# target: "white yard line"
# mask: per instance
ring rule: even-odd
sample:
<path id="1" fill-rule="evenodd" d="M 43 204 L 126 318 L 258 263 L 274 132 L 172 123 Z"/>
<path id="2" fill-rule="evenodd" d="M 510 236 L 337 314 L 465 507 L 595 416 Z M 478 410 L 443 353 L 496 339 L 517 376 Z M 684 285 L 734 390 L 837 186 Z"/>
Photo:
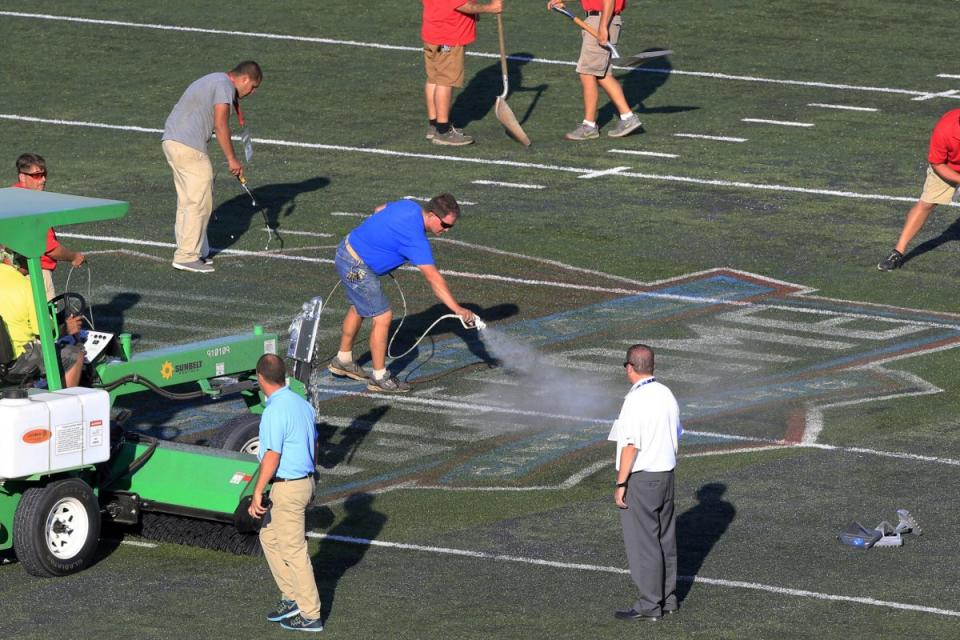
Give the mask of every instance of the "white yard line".
<path id="1" fill-rule="evenodd" d="M 407 195 L 402 198 L 404 199 L 411 200 L 421 202 L 429 202 L 433 197 Z M 458 204 L 462 206 L 473 206 L 479 204 L 475 202 L 469 201 L 457 200 Z"/>
<path id="2" fill-rule="evenodd" d="M 769 124 L 782 126 L 799 127 L 815 127 L 814 123 L 810 123 L 791 121 L 784 121 L 767 119 L 751 118 L 742 118 L 741 122 L 764 124 Z"/>
<path id="3" fill-rule="evenodd" d="M 939 97 L 957 98 L 960 90 L 954 89 L 941 92 L 923 94 L 916 97 L 912 98 L 913 101 L 924 101 Z"/>
<path id="4" fill-rule="evenodd" d="M 356 217 L 365 218 L 370 216 L 371 214 L 367 213 L 353 212 L 347 212 L 335 211 L 328 214 L 332 216 L 343 217 Z"/>
<path id="5" fill-rule="evenodd" d="M 471 184 L 494 186 L 523 189 L 529 189 L 538 190 L 547 188 L 544 185 L 517 183 L 492 181 L 488 180 L 473 180 Z"/>
<path id="6" fill-rule="evenodd" d="M 306 533 L 307 537 L 319 540 L 329 540 L 346 544 L 425 553 L 429 554 L 541 566 L 564 570 L 588 571 L 621 575 L 629 574 L 629 570 L 619 567 L 557 561 L 464 549 L 395 542 L 329 534 L 311 531 Z M 955 617 L 960 617 L 960 611 L 877 599 L 870 597 L 837 595 L 752 582 L 713 578 L 698 576 L 678 576 L 679 581 L 684 582 L 765 592 L 779 595 L 853 604 Z"/>
<path id="7" fill-rule="evenodd" d="M 956 79 L 960 79 L 960 75 L 956 74 L 952 74 L 942 73 L 937 75 L 938 78 Z"/>
<path id="8" fill-rule="evenodd" d="M 611 175 L 622 174 L 632 167 L 627 166 L 621 166 L 612 168 L 590 171 L 577 177 L 580 179 L 592 179 Z"/>
<path id="9" fill-rule="evenodd" d="M 748 138 L 721 136 L 687 133 L 674 133 L 673 135 L 676 137 L 709 140 L 713 141 L 734 142 L 738 143 L 747 142 Z"/>
<path id="10" fill-rule="evenodd" d="M 868 112 L 877 112 L 880 110 L 876 108 L 831 104 L 818 103 L 810 103 L 806 106 L 813 107 L 841 110 L 846 110 Z"/>
<path id="11" fill-rule="evenodd" d="M 437 242 L 446 243 L 495 254 L 508 256 L 554 266 L 562 269 L 610 279 L 641 287 L 646 285 L 641 281 L 595 270 L 583 268 L 558 261 L 489 247 L 470 243 L 445 237 L 439 237 L 432 239 Z"/>
<path id="12" fill-rule="evenodd" d="M 670 153 L 666 153 L 646 151 L 615 149 L 609 149 L 608 153 L 622 154 L 627 155 L 645 156 L 667 158 L 678 158 L 679 155 Z"/>
<path id="13" fill-rule="evenodd" d="M 892 196 L 825 189 L 815 189 L 774 184 L 763 184 L 672 175 L 652 174 L 626 171 L 621 167 L 608 170 L 524 162 L 396 151 L 392 150 L 255 138 L 254 143 L 299 148 L 359 153 L 424 160 L 434 160 L 492 166 L 500 166 L 581 174 L 581 177 L 595 177 L 601 175 L 611 175 L 648 180 L 736 188 L 748 190 L 768 191 L 894 202 L 916 202 L 916 197 Z M 160 129 L 148 129 L 99 123 L 40 118 L 10 114 L 0 114 L 0 119 L 70 126 L 90 127 L 158 133 Z M 705 137 L 692 134 L 673 134 L 682 137 Z M 960 206 L 960 203 L 952 202 L 942 206 Z M 747 139 L 728 138 L 726 140 L 743 141 Z M 464 205 L 477 204 L 464 201 Z"/>
<path id="14" fill-rule="evenodd" d="M 261 228 L 261 231 L 273 233 L 275 232 L 281 235 L 290 235 L 305 236 L 327 238 L 335 237 L 335 235 L 330 233 L 290 230 L 279 227 L 275 229 Z M 297 249 L 299 250 L 303 249 L 302 247 Z"/>
<path id="15" fill-rule="evenodd" d="M 98 19 L 48 14 L 10 11 L 0 11 L 0 16 L 106 26 L 241 37 L 300 42 L 328 45 L 357 47 L 367 50 L 373 49 L 419 53 L 423 51 L 421 47 L 394 45 L 379 43 L 250 31 L 244 31 L 113 20 Z M 713 72 L 687 71 L 676 69 L 634 68 L 623 66 L 614 66 L 613 68 L 632 72 L 695 77 L 709 79 L 831 89 L 851 91 L 871 92 L 925 97 L 932 96 L 960 99 L 954 94 L 933 94 L 923 91 L 885 87 L 854 85 L 816 81 L 806 81 L 770 78 Z M 539 58 L 527 56 L 507 56 L 512 60 L 534 63 L 568 66 L 575 66 L 576 61 Z M 500 54 L 494 53 L 468 51 L 466 55 L 479 58 L 496 59 Z"/>

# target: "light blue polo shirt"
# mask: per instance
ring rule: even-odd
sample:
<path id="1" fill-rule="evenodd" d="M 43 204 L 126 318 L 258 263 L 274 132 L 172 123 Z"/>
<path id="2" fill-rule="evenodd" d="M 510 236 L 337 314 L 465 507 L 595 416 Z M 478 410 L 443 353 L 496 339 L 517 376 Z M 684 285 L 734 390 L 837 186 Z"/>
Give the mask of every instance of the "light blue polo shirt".
<path id="1" fill-rule="evenodd" d="M 389 202 L 383 210 L 370 216 L 359 226 L 349 233 L 349 243 L 366 265 L 379 276 L 390 272 L 408 261 L 415 266 L 435 264 L 424 226 L 421 207 L 415 202 L 407 200 Z"/>
<path id="2" fill-rule="evenodd" d="M 299 478 L 315 472 L 314 454 L 316 439 L 316 414 L 312 406 L 305 400 L 287 387 L 282 387 L 266 399 L 266 407 L 262 415 L 259 430 L 260 444 L 258 457 L 261 461 L 266 451 L 271 450 L 281 454 L 280 464 L 275 475 L 280 478 L 289 479 Z"/>

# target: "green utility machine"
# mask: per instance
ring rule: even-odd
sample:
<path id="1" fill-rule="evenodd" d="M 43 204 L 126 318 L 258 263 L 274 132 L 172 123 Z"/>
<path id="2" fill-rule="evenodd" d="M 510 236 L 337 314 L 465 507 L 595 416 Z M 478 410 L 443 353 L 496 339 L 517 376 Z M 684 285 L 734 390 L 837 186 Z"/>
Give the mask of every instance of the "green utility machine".
<path id="1" fill-rule="evenodd" d="M 113 404 L 119 396 L 150 391 L 172 400 L 241 394 L 249 410 L 231 421 L 248 427 L 258 423 L 265 401 L 256 383 L 255 364 L 262 353 L 276 353 L 279 338 L 256 327 L 250 333 L 133 354 L 129 335 L 90 331 L 83 337 L 87 360 L 81 387 L 64 388 L 57 357 L 59 327 L 67 315 L 85 312 L 86 300 L 71 292 L 46 301 L 40 263 L 48 228 L 124 217 L 128 203 L 12 188 L 0 190 L 0 242 L 24 259 L 32 289 L 39 341 L 28 350 L 37 363 L 35 375 L 23 371 L 24 355 L 12 363 L 12 351 L 4 323 L 0 322 L 0 354 L 8 354 L 0 366 L 0 553 L 12 552 L 31 575 L 56 576 L 79 571 L 91 562 L 98 546 L 102 524 L 135 527 L 147 537 L 243 553 L 258 552 L 257 523 L 246 515 L 258 464 L 248 453 L 208 448 L 158 440 L 123 430 Z M 291 378 L 291 388 L 305 396 L 304 384 Z M 34 383 L 41 377 L 46 379 L 45 390 Z M 244 449 L 232 441 L 230 449 Z"/>

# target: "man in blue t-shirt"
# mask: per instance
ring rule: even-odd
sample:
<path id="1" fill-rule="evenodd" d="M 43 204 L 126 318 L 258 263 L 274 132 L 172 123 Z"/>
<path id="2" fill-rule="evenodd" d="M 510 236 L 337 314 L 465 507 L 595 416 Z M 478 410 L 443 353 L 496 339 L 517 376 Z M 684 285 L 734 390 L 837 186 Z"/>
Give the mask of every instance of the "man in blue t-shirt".
<path id="1" fill-rule="evenodd" d="M 349 311 L 343 321 L 339 352 L 328 368 L 333 374 L 368 381 L 368 390 L 393 393 L 409 391 L 409 385 L 391 376 L 386 369 L 386 356 L 389 327 L 392 320 L 392 312 L 378 278 L 409 262 L 419 268 L 438 299 L 468 324 L 474 322 L 474 314 L 458 304 L 435 264 L 426 231 L 440 236 L 454 226 L 460 215 L 459 205 L 452 195 L 445 193 L 431 199 L 424 208 L 409 200 L 399 200 L 382 205 L 358 227 L 345 237 L 338 247 L 335 264 L 350 305 Z M 369 341 L 373 370 L 371 377 L 353 359 L 353 343 L 363 321 L 367 317 L 373 318 Z"/>

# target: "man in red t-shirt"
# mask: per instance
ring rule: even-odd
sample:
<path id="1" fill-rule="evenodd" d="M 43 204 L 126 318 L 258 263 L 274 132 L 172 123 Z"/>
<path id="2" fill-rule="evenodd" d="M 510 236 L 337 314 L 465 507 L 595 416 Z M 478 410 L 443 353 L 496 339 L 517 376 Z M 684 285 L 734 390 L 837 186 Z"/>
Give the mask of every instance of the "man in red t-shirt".
<path id="1" fill-rule="evenodd" d="M 51 227 L 47 233 L 47 245 L 45 253 L 41 258 L 41 263 L 47 299 L 51 299 L 55 296 L 55 292 L 52 279 L 52 273 L 56 268 L 58 261 L 72 262 L 73 266 L 78 267 L 85 262 L 85 256 L 80 252 L 75 252 L 61 245 L 58 241 L 54 231 Z M 44 158 L 36 154 L 24 153 L 17 158 L 16 163 L 18 174 L 18 181 L 12 187 L 41 191 L 45 190 L 47 172 Z"/>
<path id="2" fill-rule="evenodd" d="M 597 31 L 599 40 L 583 30 L 577 69 L 582 88 L 584 112 L 582 123 L 575 129 L 564 136 L 567 140 L 581 141 L 599 138 L 599 128 L 596 121 L 599 92 L 598 87 L 603 89 L 618 111 L 620 117 L 614 128 L 608 131 L 608 137 L 623 137 L 640 128 L 642 124 L 627 102 L 621 85 L 611 72 L 611 53 L 607 48 L 608 43 L 616 46 L 622 26 L 621 12 L 625 9 L 626 0 L 579 0 L 586 15 L 585 21 Z M 547 10 L 557 7 L 564 8 L 564 0 L 547 0 Z"/>
<path id="3" fill-rule="evenodd" d="M 935 126 L 930 139 L 926 177 L 920 198 L 907 213 L 906 220 L 894 250 L 882 261 L 877 265 L 880 271 L 889 271 L 899 268 L 904 261 L 904 254 L 909 243 L 922 227 L 930 214 L 938 204 L 948 204 L 954 199 L 960 180 L 960 109 L 954 109 L 944 114 Z"/>
<path id="4" fill-rule="evenodd" d="M 425 99 L 429 123 L 426 138 L 439 145 L 463 146 L 473 143 L 474 139 L 452 126 L 449 121 L 453 87 L 462 87 L 464 82 L 464 64 L 465 46 L 476 39 L 476 25 L 479 15 L 483 13 L 497 14 L 502 12 L 502 0 L 490 0 L 485 4 L 472 0 L 422 0 L 423 8 L 421 35 L 424 45 L 424 59 L 427 78 L 425 86 Z"/>

